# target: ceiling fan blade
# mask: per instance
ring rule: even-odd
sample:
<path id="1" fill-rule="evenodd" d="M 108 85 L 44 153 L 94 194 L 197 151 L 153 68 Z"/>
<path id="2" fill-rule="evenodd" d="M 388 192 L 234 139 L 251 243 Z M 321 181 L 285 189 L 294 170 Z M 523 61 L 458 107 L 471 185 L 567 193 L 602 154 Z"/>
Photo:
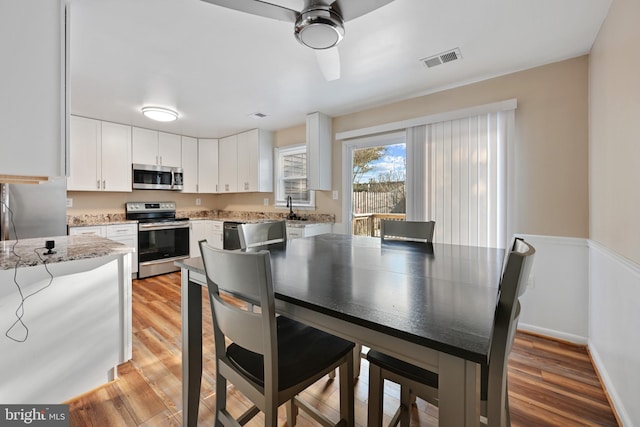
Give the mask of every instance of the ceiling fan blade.
<path id="1" fill-rule="evenodd" d="M 258 0 L 201 0 L 208 3 L 251 14 L 288 22 L 295 22 L 300 12 L 274 4 Z"/>
<path id="2" fill-rule="evenodd" d="M 340 78 L 340 59 L 338 49 L 337 47 L 326 49 L 320 49 L 314 50 L 318 64 L 320 67 L 322 73 L 327 81 L 332 81 Z"/>
<path id="3" fill-rule="evenodd" d="M 342 17 L 344 21 L 348 21 L 368 13 L 385 5 L 393 1 L 394 0 L 361 0 L 357 1 L 349 0 L 337 0 L 331 4 L 331 7 Z"/>

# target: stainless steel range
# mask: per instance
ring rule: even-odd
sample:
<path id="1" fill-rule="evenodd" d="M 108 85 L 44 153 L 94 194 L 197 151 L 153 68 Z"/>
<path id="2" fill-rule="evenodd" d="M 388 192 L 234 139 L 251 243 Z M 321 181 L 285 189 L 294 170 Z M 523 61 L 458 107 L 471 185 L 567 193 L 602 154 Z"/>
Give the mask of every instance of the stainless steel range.
<path id="1" fill-rule="evenodd" d="M 125 208 L 127 220 L 138 220 L 138 258 L 139 264 L 138 279 L 180 270 L 174 264 L 175 260 L 189 258 L 189 224 L 187 218 L 176 218 L 176 202 L 127 202 Z"/>

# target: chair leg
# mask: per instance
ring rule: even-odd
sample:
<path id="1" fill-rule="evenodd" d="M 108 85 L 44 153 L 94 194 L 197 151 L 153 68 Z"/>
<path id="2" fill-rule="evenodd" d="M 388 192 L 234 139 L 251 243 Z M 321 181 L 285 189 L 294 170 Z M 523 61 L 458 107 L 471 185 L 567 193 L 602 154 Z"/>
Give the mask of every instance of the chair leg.
<path id="1" fill-rule="evenodd" d="M 400 412 L 401 410 L 400 421 L 400 427 L 409 427 L 410 423 L 410 418 L 412 402 L 415 401 L 415 395 L 412 395 L 410 388 L 407 386 L 401 385 L 401 405 Z"/>
<path id="2" fill-rule="evenodd" d="M 354 367 L 354 375 L 353 380 L 357 380 L 359 376 L 361 368 L 362 350 L 362 345 L 357 343 L 356 343 L 355 347 L 353 351 Z"/>
<path id="3" fill-rule="evenodd" d="M 367 425 L 371 427 L 382 427 L 383 403 L 383 382 L 381 369 L 379 366 L 369 363 L 369 390 L 368 413 L 368 420 Z"/>
<path id="4" fill-rule="evenodd" d="M 295 402 L 293 398 L 286 402 L 286 408 L 287 426 L 290 427 L 294 427 L 296 424 L 298 412 L 298 407 Z"/>
<path id="5" fill-rule="evenodd" d="M 340 415 L 342 420 L 346 421 L 346 426 L 354 426 L 355 419 L 354 410 L 354 390 L 353 381 L 354 375 L 353 354 L 348 354 L 346 360 L 346 362 L 339 366 L 340 408 Z"/>
<path id="6" fill-rule="evenodd" d="M 216 377 L 216 403 L 215 420 L 214 425 L 217 426 L 222 425 L 221 415 L 222 411 L 226 411 L 226 378 L 225 378 L 218 374 Z"/>

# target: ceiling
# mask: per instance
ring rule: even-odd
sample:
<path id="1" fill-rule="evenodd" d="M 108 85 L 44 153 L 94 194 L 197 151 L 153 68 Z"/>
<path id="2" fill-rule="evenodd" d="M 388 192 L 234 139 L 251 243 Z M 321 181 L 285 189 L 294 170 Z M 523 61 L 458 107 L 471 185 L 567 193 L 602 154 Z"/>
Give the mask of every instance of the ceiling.
<path id="1" fill-rule="evenodd" d="M 370 13 L 345 23 L 345 37 L 338 47 L 341 63 L 341 79 L 326 82 L 318 66 L 314 52 L 294 40 L 292 24 L 232 10 L 197 0 L 71 0 L 70 81 L 71 113 L 100 119 L 198 137 L 221 137 L 257 127 L 273 130 L 304 124 L 306 113 L 317 111 L 337 116 L 588 53 L 607 13 L 611 0 L 397 0 Z M 181 117 L 173 123 L 156 123 L 142 116 L 140 110 L 144 105 L 159 105 L 176 109 Z M 429 68 L 419 60 L 455 48 L 460 48 L 462 59 Z M 300 10 L 303 0 L 273 0 L 277 4 Z M 256 112 L 267 114 L 262 120 L 249 117 Z"/>

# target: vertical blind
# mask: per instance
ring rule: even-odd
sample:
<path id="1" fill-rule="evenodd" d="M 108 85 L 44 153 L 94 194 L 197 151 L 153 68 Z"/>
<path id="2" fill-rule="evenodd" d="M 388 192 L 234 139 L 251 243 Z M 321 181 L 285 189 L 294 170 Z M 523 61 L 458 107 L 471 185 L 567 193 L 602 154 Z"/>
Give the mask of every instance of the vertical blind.
<path id="1" fill-rule="evenodd" d="M 421 159 L 415 163 L 413 172 L 408 171 L 407 175 L 416 181 L 408 183 L 410 196 L 415 199 L 412 212 L 408 212 L 408 218 L 412 216 L 416 219 L 434 220 L 436 224 L 434 242 L 487 247 L 505 247 L 507 226 L 506 209 L 507 184 L 506 179 L 506 152 L 507 114 L 503 112 L 494 112 L 466 118 L 440 122 L 407 130 L 408 155 L 413 152 Z M 417 170 L 419 164 L 424 165 L 422 170 Z"/>
<path id="2" fill-rule="evenodd" d="M 282 149 L 277 151 L 278 155 L 278 191 L 277 197 L 279 201 L 284 201 L 286 197 L 291 196 L 294 203 L 299 204 L 307 204 L 311 203 L 310 192 L 308 188 L 307 171 L 307 156 L 305 146 Z"/>

